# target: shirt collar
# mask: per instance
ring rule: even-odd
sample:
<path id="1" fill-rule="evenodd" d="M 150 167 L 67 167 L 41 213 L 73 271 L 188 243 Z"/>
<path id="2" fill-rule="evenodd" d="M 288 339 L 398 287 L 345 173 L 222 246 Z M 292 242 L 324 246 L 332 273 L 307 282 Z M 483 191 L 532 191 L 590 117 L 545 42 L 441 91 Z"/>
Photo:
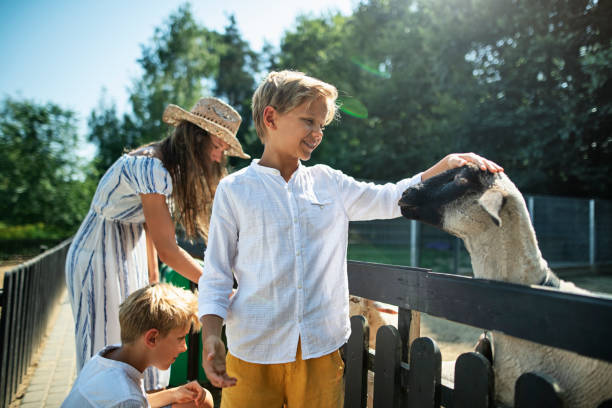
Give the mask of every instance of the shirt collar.
<path id="1" fill-rule="evenodd" d="M 138 382 L 144 378 L 144 372 L 141 372 L 130 364 L 115 360 L 110 359 L 104 356 L 111 351 L 120 347 L 121 347 L 121 344 L 113 344 L 105 347 L 98 352 L 97 356 L 107 365 L 121 367 L 123 367 L 126 374 L 130 377 L 135 381 Z"/>
<path id="2" fill-rule="evenodd" d="M 258 164 L 260 159 L 253 159 L 250 166 L 253 170 L 257 172 L 266 174 L 275 175 L 282 178 L 280 171 L 277 169 L 260 165 Z M 303 169 L 305 166 L 298 160 L 298 167 L 292 176 L 290 180 L 295 178 Z"/>

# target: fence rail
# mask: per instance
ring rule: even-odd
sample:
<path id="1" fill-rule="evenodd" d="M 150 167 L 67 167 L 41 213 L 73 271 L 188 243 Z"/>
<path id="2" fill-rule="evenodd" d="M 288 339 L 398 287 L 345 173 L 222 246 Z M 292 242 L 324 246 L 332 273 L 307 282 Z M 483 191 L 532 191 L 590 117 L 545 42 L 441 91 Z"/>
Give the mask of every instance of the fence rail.
<path id="1" fill-rule="evenodd" d="M 444 384 L 441 378 L 441 356 L 438 347 L 431 339 L 419 337 L 418 312 L 489 330 L 497 330 L 509 335 L 570 351 L 612 363 L 612 348 L 609 341 L 612 335 L 612 326 L 604 323 L 612 321 L 612 297 L 570 294 L 552 290 L 431 272 L 425 269 L 350 261 L 348 265 L 349 289 L 351 294 L 399 306 L 398 328 L 383 326 L 377 334 L 377 354 L 371 354 L 368 349 L 369 330 L 363 316 L 352 317 L 352 335 L 346 347 L 346 381 L 345 408 L 365 407 L 367 387 L 367 370 L 375 371 L 374 382 L 374 407 L 493 407 L 493 376 L 490 362 L 479 353 L 466 353 L 457 360 L 454 384 Z M 564 404 L 553 379 L 534 373 L 520 377 L 515 396 L 515 407 L 547 406 L 560 408 Z M 612 399 L 598 407 L 609 407 Z"/>
<path id="2" fill-rule="evenodd" d="M 57 304 L 65 286 L 64 267 L 70 240 L 66 240 L 57 246 L 5 273 L 0 298 L 1 313 L 0 320 L 0 407 L 8 406 L 14 397 L 17 390 L 23 379 L 35 353 L 43 340 L 52 310 Z"/>

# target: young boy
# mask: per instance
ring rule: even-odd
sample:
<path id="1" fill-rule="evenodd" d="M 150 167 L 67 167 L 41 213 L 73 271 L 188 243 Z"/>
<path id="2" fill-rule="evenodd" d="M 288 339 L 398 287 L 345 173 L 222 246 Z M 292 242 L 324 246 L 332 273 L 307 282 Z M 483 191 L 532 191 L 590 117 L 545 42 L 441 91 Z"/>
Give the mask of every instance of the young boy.
<path id="1" fill-rule="evenodd" d="M 401 216 L 397 202 L 406 188 L 450 168 L 464 165 L 469 161 L 477 163 L 483 170 L 502 171 L 496 164 L 474 154 L 451 154 L 425 172 L 394 184 L 378 185 L 360 182 L 324 165 L 306 167 L 300 162 L 308 160 L 323 138 L 323 128 L 335 118 L 337 90 L 333 86 L 299 72 L 283 71 L 270 73 L 259 86 L 253 96 L 253 116 L 258 135 L 264 144 L 263 156 L 248 167 L 223 179 L 216 190 L 203 273 L 200 279 L 199 312 L 203 326 L 203 366 L 213 385 L 224 387 L 221 404 L 223 408 L 254 407 L 341 407 L 343 403 L 343 364 L 338 350 L 348 339 L 350 332 L 346 259 L 349 221 L 393 218 Z M 229 352 L 226 359 L 225 348 L 220 338 L 221 328 L 224 318 Z M 234 274 L 239 288 L 230 300 Z"/>
<path id="2" fill-rule="evenodd" d="M 212 395 L 195 381 L 182 386 L 146 395 L 143 386 L 143 371 L 151 365 L 166 371 L 179 355 L 186 350 L 185 338 L 192 324 L 199 329 L 199 322 L 197 318 L 197 297 L 192 292 L 167 284 L 153 284 L 133 292 L 119 307 L 119 316 L 122 345 L 107 346 L 84 365 L 62 407 L 159 407 L 164 406 L 213 408 Z"/>

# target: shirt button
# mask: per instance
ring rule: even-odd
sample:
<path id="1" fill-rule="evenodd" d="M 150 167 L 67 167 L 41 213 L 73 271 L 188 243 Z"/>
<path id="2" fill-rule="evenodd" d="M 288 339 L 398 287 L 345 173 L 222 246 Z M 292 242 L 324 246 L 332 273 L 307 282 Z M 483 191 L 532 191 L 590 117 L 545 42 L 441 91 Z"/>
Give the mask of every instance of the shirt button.
<path id="1" fill-rule="evenodd" d="M 296 256 L 300 256 L 300 252 L 298 251 L 296 251 Z"/>
<path id="2" fill-rule="evenodd" d="M 301 290 L 302 289 L 302 285 L 300 284 L 298 284 L 297 288 Z"/>
<path id="3" fill-rule="evenodd" d="M 293 220 L 294 223 L 297 223 L 297 217 L 294 217 Z"/>

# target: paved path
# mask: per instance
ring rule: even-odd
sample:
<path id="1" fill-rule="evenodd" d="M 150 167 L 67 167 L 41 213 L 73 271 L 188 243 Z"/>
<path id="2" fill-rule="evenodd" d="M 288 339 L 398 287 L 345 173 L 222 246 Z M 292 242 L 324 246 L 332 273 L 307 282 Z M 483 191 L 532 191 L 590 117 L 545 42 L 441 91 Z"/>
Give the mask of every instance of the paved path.
<path id="1" fill-rule="evenodd" d="M 69 392 L 76 375 L 76 362 L 73 318 L 70 305 L 65 293 L 61 300 L 55 323 L 51 325 L 49 335 L 46 341 L 37 366 L 26 389 L 24 396 L 19 403 L 13 406 L 23 408 L 30 408 L 59 407 Z"/>

